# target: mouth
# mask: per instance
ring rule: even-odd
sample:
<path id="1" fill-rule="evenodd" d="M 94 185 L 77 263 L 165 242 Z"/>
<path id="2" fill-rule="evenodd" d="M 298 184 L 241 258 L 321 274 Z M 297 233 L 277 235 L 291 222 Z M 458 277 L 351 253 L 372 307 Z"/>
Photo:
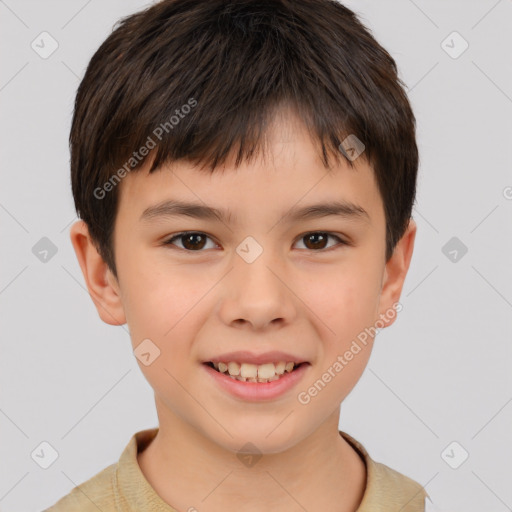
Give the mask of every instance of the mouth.
<path id="1" fill-rule="evenodd" d="M 233 361 L 227 362 L 214 362 L 210 361 L 203 363 L 219 373 L 236 380 L 243 382 L 268 383 L 280 380 L 288 374 L 295 372 L 298 368 L 311 364 L 307 362 L 296 363 L 294 362 L 286 362 L 282 361 L 274 363 L 267 363 L 259 365 L 248 363 L 242 363 Z"/>

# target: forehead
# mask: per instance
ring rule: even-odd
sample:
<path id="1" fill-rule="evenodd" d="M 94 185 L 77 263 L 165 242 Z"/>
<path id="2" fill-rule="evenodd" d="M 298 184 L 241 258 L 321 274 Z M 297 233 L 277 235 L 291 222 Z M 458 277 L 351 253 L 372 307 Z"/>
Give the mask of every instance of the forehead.
<path id="1" fill-rule="evenodd" d="M 203 206 L 203 217 L 207 218 L 206 208 L 210 207 L 210 218 L 220 214 L 223 221 L 236 222 L 247 218 L 262 217 L 267 214 L 281 217 L 292 209 L 297 213 L 299 208 L 323 202 L 332 203 L 336 201 L 342 210 L 366 213 L 369 221 L 383 214 L 383 205 L 370 164 L 362 157 L 355 160 L 353 169 L 342 159 L 337 163 L 331 159 L 331 168 L 326 168 L 321 159 L 317 142 L 311 138 L 303 123 L 295 115 L 280 113 L 274 119 L 265 136 L 264 152 L 250 162 L 245 161 L 237 168 L 234 164 L 234 154 L 212 172 L 184 160 L 165 165 L 149 174 L 149 160 L 141 169 L 126 176 L 120 184 L 118 216 L 129 217 L 132 223 L 148 220 L 160 205 L 171 199 Z"/>

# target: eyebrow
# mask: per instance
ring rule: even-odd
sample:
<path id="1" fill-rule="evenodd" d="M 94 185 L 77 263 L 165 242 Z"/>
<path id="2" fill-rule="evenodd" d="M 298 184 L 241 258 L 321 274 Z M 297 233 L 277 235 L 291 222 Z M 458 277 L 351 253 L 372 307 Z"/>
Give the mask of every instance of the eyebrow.
<path id="1" fill-rule="evenodd" d="M 167 200 L 152 206 L 145 209 L 141 215 L 140 221 L 149 221 L 156 218 L 161 218 L 181 216 L 186 216 L 198 219 L 218 221 L 225 223 L 232 223 L 234 216 L 230 210 L 220 209 L 198 203 L 192 203 L 175 200 Z M 282 216 L 281 221 L 287 222 L 300 221 L 321 218 L 329 216 L 337 216 L 349 219 L 370 221 L 370 217 L 366 210 L 360 206 L 350 202 L 340 200 L 309 205 L 299 208 L 292 208 Z"/>

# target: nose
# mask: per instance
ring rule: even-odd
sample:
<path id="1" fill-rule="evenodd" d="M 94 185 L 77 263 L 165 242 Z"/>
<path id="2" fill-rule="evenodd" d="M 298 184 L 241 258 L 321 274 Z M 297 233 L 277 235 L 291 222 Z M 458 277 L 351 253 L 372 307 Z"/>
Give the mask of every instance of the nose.
<path id="1" fill-rule="evenodd" d="M 220 310 L 221 319 L 228 325 L 248 328 L 259 331 L 274 327 L 283 326 L 292 322 L 296 315 L 295 296 L 293 292 L 293 286 L 283 269 L 285 267 L 278 263 L 278 259 L 269 251 L 264 250 L 254 261 L 250 262 L 237 254 L 233 259 L 233 268 L 223 282 L 223 298 Z"/>

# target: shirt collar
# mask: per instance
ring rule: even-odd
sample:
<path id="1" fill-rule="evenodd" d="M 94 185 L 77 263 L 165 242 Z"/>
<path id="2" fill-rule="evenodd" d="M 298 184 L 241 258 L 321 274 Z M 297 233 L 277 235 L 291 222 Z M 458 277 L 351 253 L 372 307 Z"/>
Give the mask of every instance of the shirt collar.
<path id="1" fill-rule="evenodd" d="M 143 451 L 155 437 L 158 432 L 158 428 L 152 428 L 135 433 L 122 453 L 114 475 L 113 486 L 119 511 L 142 512 L 178 512 L 174 508 L 164 502 L 147 481 L 139 466 L 137 459 L 137 453 Z M 403 498 L 404 496 L 391 496 L 383 495 L 381 491 L 381 484 L 386 482 L 396 484 L 398 476 L 405 484 L 405 491 L 410 492 L 416 490 L 417 494 L 411 494 L 410 503 L 419 504 L 424 502 L 424 492 L 419 484 L 383 465 L 372 460 L 362 444 L 345 432 L 339 431 L 340 435 L 349 443 L 364 461 L 366 468 L 366 485 L 362 501 L 356 512 L 385 512 L 389 503 L 388 498 Z M 423 508 L 408 508 L 404 505 L 403 511 L 412 510 L 423 510 Z"/>

